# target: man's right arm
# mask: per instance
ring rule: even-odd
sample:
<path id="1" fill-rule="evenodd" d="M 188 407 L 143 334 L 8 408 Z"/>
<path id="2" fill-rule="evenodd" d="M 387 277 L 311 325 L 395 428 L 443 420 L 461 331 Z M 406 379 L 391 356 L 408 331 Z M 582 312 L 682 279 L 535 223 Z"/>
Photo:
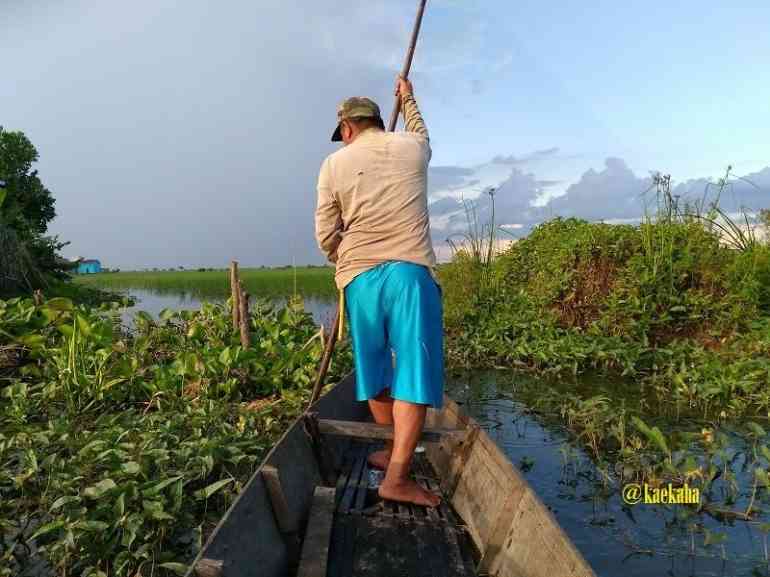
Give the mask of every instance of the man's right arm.
<path id="1" fill-rule="evenodd" d="M 399 78 L 397 91 L 401 99 L 401 107 L 404 118 L 405 130 L 422 135 L 426 140 L 430 140 L 427 128 L 420 112 L 413 94 L 411 82 L 407 79 Z"/>
<path id="2" fill-rule="evenodd" d="M 343 224 L 340 208 L 332 193 L 331 170 L 328 157 L 322 165 L 319 175 L 317 191 L 318 198 L 315 216 L 315 230 L 318 246 L 330 262 L 337 262 L 337 248 L 341 240 L 340 233 L 343 228 Z"/>

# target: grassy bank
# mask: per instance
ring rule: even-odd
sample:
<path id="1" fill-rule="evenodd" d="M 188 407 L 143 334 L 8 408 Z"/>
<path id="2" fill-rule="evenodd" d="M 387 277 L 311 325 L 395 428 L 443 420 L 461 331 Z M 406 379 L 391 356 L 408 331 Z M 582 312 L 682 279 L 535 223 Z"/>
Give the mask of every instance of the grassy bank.
<path id="1" fill-rule="evenodd" d="M 661 410 L 697 409 L 707 417 L 751 411 L 770 413 L 770 247 L 756 242 L 739 250 L 720 243 L 720 236 L 696 219 L 675 219 L 633 226 L 618 226 L 559 219 L 543 224 L 488 265 L 461 253 L 442 273 L 446 292 L 448 356 L 453 365 L 483 367 L 500 366 L 574 375 L 591 369 L 628 375 L 661 401 Z"/>
<path id="2" fill-rule="evenodd" d="M 118 291 L 130 289 L 141 289 L 151 291 L 157 294 L 186 294 L 202 299 L 223 299 L 229 295 L 229 274 L 227 270 L 186 271 L 128 272 L 104 273 L 76 276 L 74 281 L 82 285 Z M 240 276 L 248 293 L 262 297 L 281 297 L 298 293 L 306 296 L 335 298 L 335 291 L 333 281 L 334 269 L 329 267 L 286 267 L 270 269 L 240 269 Z"/>
<path id="3" fill-rule="evenodd" d="M 95 308 L 58 298 L 37 305 L 30 299 L 0 300 L 0 575 L 17 575 L 34 567 L 38 574 L 109 576 L 162 575 L 180 573 L 287 423 L 303 408 L 321 353 L 321 340 L 310 316 L 295 305 L 276 311 L 264 303 L 255 305 L 251 319 L 252 345 L 242 350 L 225 308 L 205 304 L 199 311 L 163 312 L 157 322 L 140 313 L 134 334 L 122 333 L 111 306 Z M 350 369 L 350 353 L 343 348 L 335 357 L 330 381 Z"/>

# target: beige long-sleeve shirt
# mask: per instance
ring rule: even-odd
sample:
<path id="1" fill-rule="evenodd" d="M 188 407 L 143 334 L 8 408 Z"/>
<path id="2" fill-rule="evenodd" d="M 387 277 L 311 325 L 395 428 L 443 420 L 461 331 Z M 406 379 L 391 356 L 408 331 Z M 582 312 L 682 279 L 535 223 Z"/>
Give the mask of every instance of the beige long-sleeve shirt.
<path id="1" fill-rule="evenodd" d="M 374 128 L 366 129 L 349 145 L 328 156 L 322 164 L 318 181 L 318 201 L 315 216 L 316 239 L 320 248 L 331 262 L 336 263 L 335 282 L 341 290 L 359 274 L 387 260 L 402 260 L 427 266 L 433 274 L 436 261 L 430 236 L 427 202 L 427 169 L 431 154 L 427 132 L 413 97 L 409 95 L 402 99 L 406 132 L 387 132 Z"/>

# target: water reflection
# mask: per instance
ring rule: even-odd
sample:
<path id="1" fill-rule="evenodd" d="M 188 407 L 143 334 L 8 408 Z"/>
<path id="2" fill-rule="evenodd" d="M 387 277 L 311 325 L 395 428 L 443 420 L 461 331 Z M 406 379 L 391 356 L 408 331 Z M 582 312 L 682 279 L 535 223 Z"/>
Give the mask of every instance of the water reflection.
<path id="1" fill-rule="evenodd" d="M 202 302 L 223 303 L 227 297 L 216 297 L 202 299 L 189 292 L 181 291 L 173 293 L 142 289 L 130 289 L 121 293 L 133 297 L 137 301 L 135 306 L 125 309 L 122 314 L 123 323 L 129 326 L 133 325 L 135 315 L 140 311 L 144 311 L 155 317 L 165 308 L 176 310 L 195 310 L 199 308 Z M 330 327 L 335 313 L 336 302 L 332 299 L 315 296 L 303 296 L 305 310 L 311 313 L 316 323 Z M 274 302 L 277 306 L 283 306 L 286 302 L 286 297 L 270 297 L 270 301 Z"/>

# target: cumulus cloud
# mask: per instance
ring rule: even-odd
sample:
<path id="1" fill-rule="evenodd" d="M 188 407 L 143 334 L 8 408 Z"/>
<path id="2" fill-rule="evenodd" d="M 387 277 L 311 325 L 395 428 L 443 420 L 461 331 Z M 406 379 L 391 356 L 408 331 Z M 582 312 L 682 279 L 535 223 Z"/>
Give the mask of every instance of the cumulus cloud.
<path id="1" fill-rule="evenodd" d="M 549 189 L 563 185 L 561 180 L 539 177 L 533 159 L 559 154 L 557 148 L 521 155 L 495 156 L 490 163 L 469 169 L 442 168 L 443 176 L 453 175 L 457 189 L 453 195 L 444 182 L 442 195 L 430 205 L 434 242 L 441 243 L 448 237 L 465 232 L 467 227 L 466 207 L 472 206 L 479 223 L 487 223 L 491 216 L 491 198 L 487 191 L 494 187 L 495 223 L 514 236 L 524 236 L 536 225 L 555 216 L 576 217 L 592 221 L 621 222 L 638 222 L 646 212 L 654 213 L 656 200 L 652 175 L 642 176 L 635 174 L 622 158 L 607 157 L 601 170 L 589 168 L 558 197 L 543 201 Z M 754 210 L 770 207 L 770 166 L 754 173 L 739 177 L 731 177 L 721 192 L 720 205 L 728 211 L 736 211 L 742 208 Z M 679 197 L 681 202 L 714 202 L 718 193 L 717 180 L 701 178 L 673 184 L 672 194 Z M 487 186 L 470 196 L 473 205 L 463 204 L 456 193 L 462 188 L 462 184 L 487 172 L 490 166 L 506 167 L 507 176 L 497 184 L 486 182 Z"/>

